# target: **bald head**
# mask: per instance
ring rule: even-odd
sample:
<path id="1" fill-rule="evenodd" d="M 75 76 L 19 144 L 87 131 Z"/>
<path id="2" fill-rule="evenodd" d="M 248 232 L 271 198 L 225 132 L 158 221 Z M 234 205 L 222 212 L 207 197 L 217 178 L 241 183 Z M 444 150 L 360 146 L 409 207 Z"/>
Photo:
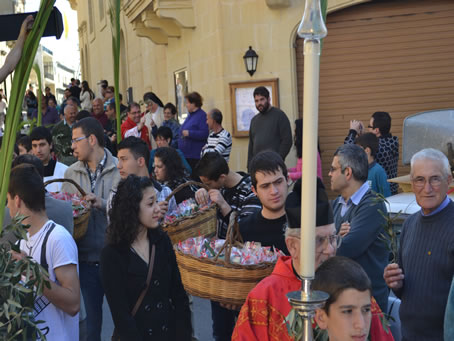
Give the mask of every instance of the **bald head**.
<path id="1" fill-rule="evenodd" d="M 100 115 L 102 114 L 104 110 L 103 109 L 103 103 L 102 99 L 98 98 L 97 98 L 93 100 L 93 113 L 96 115 Z"/>
<path id="2" fill-rule="evenodd" d="M 72 104 L 67 104 L 64 109 L 64 115 L 66 122 L 70 125 L 72 125 L 75 121 L 78 111 L 76 106 Z"/>
<path id="3" fill-rule="evenodd" d="M 79 104 L 78 100 L 74 97 L 73 96 L 69 97 L 66 101 L 67 106 L 68 104 L 72 105 L 77 109 Z"/>

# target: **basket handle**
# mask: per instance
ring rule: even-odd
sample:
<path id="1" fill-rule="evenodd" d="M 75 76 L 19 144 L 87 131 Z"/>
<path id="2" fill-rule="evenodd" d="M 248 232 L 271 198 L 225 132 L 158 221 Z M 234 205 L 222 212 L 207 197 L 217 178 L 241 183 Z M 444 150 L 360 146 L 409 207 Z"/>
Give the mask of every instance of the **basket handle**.
<path id="1" fill-rule="evenodd" d="M 237 219 L 238 215 L 238 211 L 233 211 L 230 216 L 229 224 L 227 232 L 225 241 L 223 245 L 216 256 L 215 255 L 214 261 L 217 261 L 221 253 L 225 250 L 225 259 L 224 257 L 226 263 L 230 263 L 230 259 L 232 247 L 238 242 L 243 244 L 243 239 L 240 233 L 239 228 L 238 220 Z"/>
<path id="2" fill-rule="evenodd" d="M 44 187 L 45 187 L 49 184 L 57 182 L 68 182 L 75 186 L 80 193 L 81 193 L 82 197 L 84 197 L 87 195 L 85 191 L 83 190 L 81 186 L 74 181 L 70 179 L 64 178 L 60 179 L 53 179 L 49 180 L 44 183 Z"/>
<path id="3" fill-rule="evenodd" d="M 182 184 L 178 186 L 167 196 L 165 200 L 168 201 L 178 192 L 184 188 L 188 186 L 193 185 L 204 188 L 205 189 L 208 191 L 209 189 L 210 188 L 206 185 L 202 183 L 194 181 L 189 181 L 187 182 Z"/>

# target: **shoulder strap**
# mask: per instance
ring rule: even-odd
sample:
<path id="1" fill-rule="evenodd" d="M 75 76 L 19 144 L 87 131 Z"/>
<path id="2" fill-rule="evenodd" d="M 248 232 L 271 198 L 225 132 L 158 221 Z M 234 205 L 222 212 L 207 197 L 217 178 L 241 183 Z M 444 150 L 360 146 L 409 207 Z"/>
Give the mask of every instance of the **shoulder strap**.
<path id="1" fill-rule="evenodd" d="M 55 223 L 52 223 L 48 231 L 47 231 L 42 244 L 41 250 L 40 263 L 43 268 L 48 272 L 48 265 L 46 255 L 47 243 L 50 233 L 52 232 L 56 225 Z"/>
<path id="2" fill-rule="evenodd" d="M 154 243 L 152 246 L 151 254 L 149 262 L 148 274 L 147 275 L 146 286 L 142 291 L 131 313 L 133 317 L 134 317 L 138 310 L 148 290 L 151 281 L 155 256 L 156 247 Z"/>

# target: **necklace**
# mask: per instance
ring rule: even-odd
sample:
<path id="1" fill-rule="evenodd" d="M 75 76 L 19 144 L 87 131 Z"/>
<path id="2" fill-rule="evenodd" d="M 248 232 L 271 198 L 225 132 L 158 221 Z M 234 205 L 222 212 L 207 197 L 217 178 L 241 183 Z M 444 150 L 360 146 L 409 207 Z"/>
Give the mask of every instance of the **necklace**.
<path id="1" fill-rule="evenodd" d="M 45 235 L 49 225 L 48 223 L 38 232 L 42 232 L 41 233 L 36 241 L 32 244 L 30 243 L 30 239 L 25 242 L 25 245 L 28 250 L 28 256 L 32 258 L 33 258 L 33 255 L 36 250 L 37 249 L 34 249 L 35 246 L 40 245 L 41 241 Z"/>

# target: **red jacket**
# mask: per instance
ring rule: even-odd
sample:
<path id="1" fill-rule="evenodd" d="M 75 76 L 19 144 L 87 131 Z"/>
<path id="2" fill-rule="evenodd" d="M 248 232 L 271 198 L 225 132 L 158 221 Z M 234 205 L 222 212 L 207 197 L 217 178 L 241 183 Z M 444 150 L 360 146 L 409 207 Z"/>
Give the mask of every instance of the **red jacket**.
<path id="1" fill-rule="evenodd" d="M 121 129 L 122 139 L 126 138 L 125 137 L 125 133 L 129 130 L 134 128 L 138 125 L 128 117 L 127 117 L 126 121 L 121 125 Z M 151 144 L 150 142 L 148 128 L 144 125 L 140 132 L 140 138 L 146 142 L 148 146 L 148 147 L 151 151 Z"/>
<path id="2" fill-rule="evenodd" d="M 295 341 L 288 334 L 285 322 L 285 317 L 289 314 L 291 307 L 287 299 L 286 294 L 292 291 L 296 291 L 301 289 L 301 282 L 294 274 L 291 261 L 291 257 L 286 256 L 279 259 L 271 275 L 262 280 L 249 294 L 240 312 L 232 337 L 232 341 L 249 341 L 253 340 L 264 341 Z M 390 331 L 387 333 L 383 328 L 380 318 L 383 315 L 376 301 L 372 297 L 372 318 L 370 331 L 371 341 L 393 341 L 394 339 Z"/>

